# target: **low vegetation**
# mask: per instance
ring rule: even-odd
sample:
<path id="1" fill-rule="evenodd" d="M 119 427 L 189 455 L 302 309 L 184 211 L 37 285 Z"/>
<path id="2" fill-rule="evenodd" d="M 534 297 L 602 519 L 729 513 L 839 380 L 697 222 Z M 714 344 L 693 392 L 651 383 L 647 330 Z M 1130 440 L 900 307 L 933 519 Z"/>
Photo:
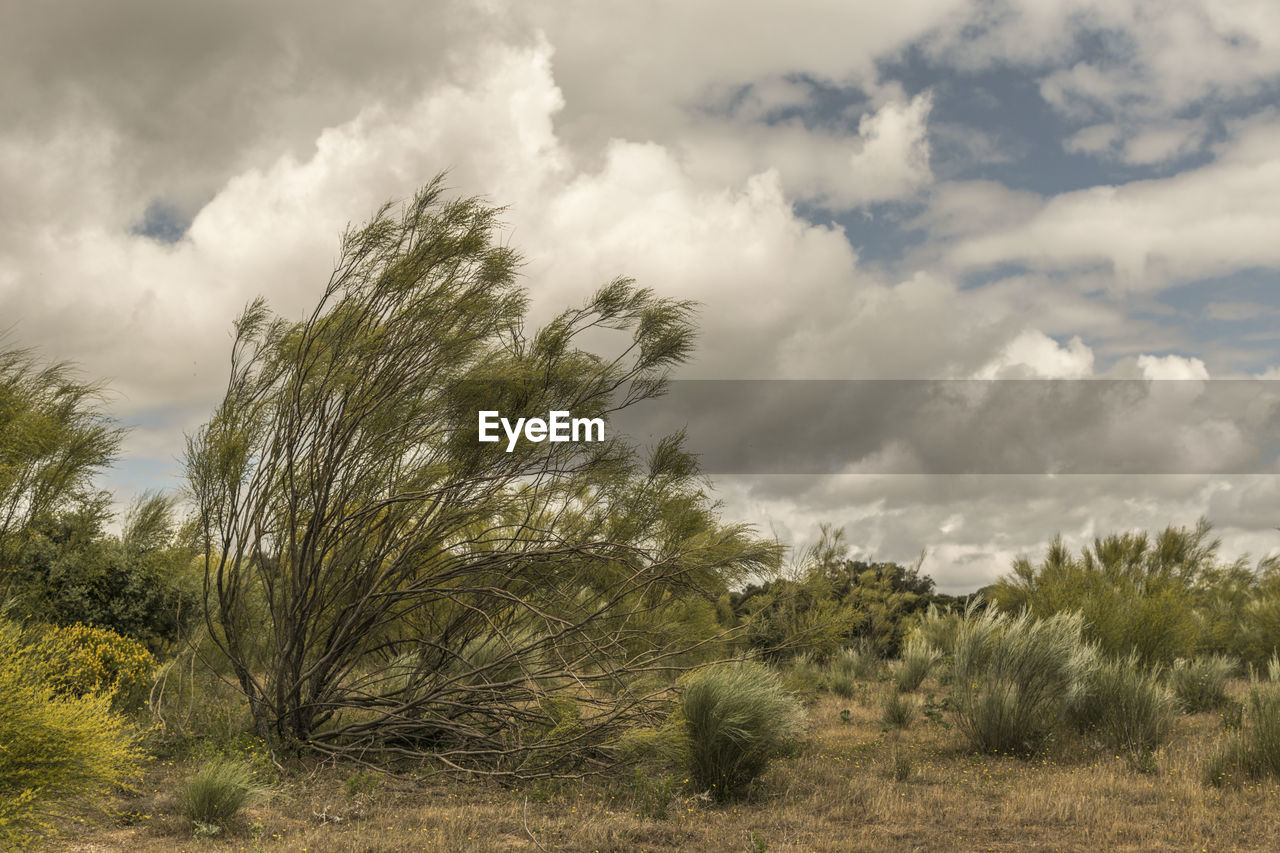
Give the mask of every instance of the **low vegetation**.
<path id="1" fill-rule="evenodd" d="M 22 351 L 0 352 L 0 846 L 115 850 L 830 849 L 998 848 L 1151 849 L 1186 847 L 1276 849 L 1280 767 L 1280 560 L 1222 562 L 1209 525 L 1103 536 L 1074 554 L 1059 540 L 979 594 L 940 595 L 922 565 L 855 559 L 841 529 L 824 525 L 820 542 L 784 567 L 782 546 L 719 516 L 721 510 L 678 434 L 643 450 L 618 437 L 587 448 L 545 441 L 490 453 L 468 440 L 477 408 L 536 415 L 573 398 L 581 415 L 603 418 L 662 394 L 669 371 L 692 353 L 694 307 L 619 280 L 528 334 L 518 257 L 495 233 L 498 211 L 480 199 L 445 200 L 441 180 L 346 235 L 334 275 L 313 313 L 298 322 L 253 301 L 235 326 L 229 387 L 186 453 L 191 518 L 181 519 L 171 496 L 144 495 L 117 527 L 93 477 L 114 459 L 124 433 L 102 412 L 100 388 Z M 609 361 L 579 346 L 601 330 L 624 337 L 623 356 Z"/>
<path id="2" fill-rule="evenodd" d="M 771 761 L 796 749 L 802 741 L 804 733 L 804 713 L 798 701 L 784 690 L 778 677 L 763 665 L 751 663 L 712 666 L 696 672 L 684 683 L 679 706 L 679 714 L 685 736 L 690 778 L 695 790 L 709 791 L 714 799 L 724 801 L 741 798 L 762 775 Z"/>
<path id="3" fill-rule="evenodd" d="M 257 780 L 254 765 L 243 759 L 218 756 L 206 762 L 178 786 L 176 793 L 179 812 L 206 834 L 215 834 L 239 821 L 245 807 L 266 798 L 270 788 Z"/>

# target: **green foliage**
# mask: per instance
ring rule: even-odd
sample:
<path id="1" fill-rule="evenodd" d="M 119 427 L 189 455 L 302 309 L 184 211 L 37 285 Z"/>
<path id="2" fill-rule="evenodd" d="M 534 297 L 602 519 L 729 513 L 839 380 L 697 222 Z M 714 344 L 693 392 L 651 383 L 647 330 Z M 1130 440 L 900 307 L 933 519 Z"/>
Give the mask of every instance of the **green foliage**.
<path id="1" fill-rule="evenodd" d="M 135 769 L 140 756 L 127 721 L 111 710 L 108 696 L 96 692 L 74 697 L 59 693 L 41 681 L 27 664 L 27 651 L 16 625 L 0 620 L 0 846 L 25 846 L 47 830 L 46 818 L 67 802 L 85 801 L 114 784 L 122 783 Z"/>
<path id="2" fill-rule="evenodd" d="M 20 558 L 27 544 L 27 532 L 35 519 L 55 514 L 83 501 L 89 494 L 93 474 L 113 461 L 124 433 L 101 409 L 101 388 L 77 379 L 71 367 L 64 363 L 42 365 L 29 350 L 0 351 L 0 591 L 8 598 Z"/>
<path id="3" fill-rule="evenodd" d="M 180 783 L 176 792 L 179 810 L 198 828 L 202 825 L 225 829 L 239 818 L 241 811 L 247 806 L 267 796 L 271 789 L 257 781 L 254 768 L 250 762 L 234 758 L 218 757 L 209 761 Z"/>
<path id="4" fill-rule="evenodd" d="M 843 530 L 823 525 L 821 540 L 804 555 L 798 579 L 781 578 L 747 588 L 731 596 L 735 615 L 745 620 L 747 644 L 770 659 L 805 651 L 824 662 L 852 641 L 859 641 L 881 657 L 897 655 L 913 615 L 922 612 L 932 598 L 934 582 L 919 572 L 919 565 L 909 568 L 893 563 L 869 563 L 847 559 Z"/>
<path id="5" fill-rule="evenodd" d="M 22 581 L 13 585 L 24 613 L 29 619 L 63 625 L 82 623 L 103 627 L 144 642 L 156 653 L 168 649 L 199 615 L 192 563 L 194 552 L 180 542 L 181 537 L 173 519 L 172 499 L 156 495 L 143 496 L 131 509 L 120 537 L 107 535 L 103 528 L 109 517 L 105 495 L 62 513 L 36 518 L 28 528 L 25 547 L 18 564 Z"/>
<path id="6" fill-rule="evenodd" d="M 876 679 L 880 665 L 880 659 L 874 652 L 863 646 L 845 648 L 833 658 L 831 666 L 833 672 L 854 681 L 867 681 Z"/>
<path id="7" fill-rule="evenodd" d="M 663 772 L 652 774 L 641 768 L 636 768 L 629 787 L 633 808 L 636 813 L 652 820 L 666 820 L 669 816 L 672 803 L 682 784 L 681 780 L 669 772 Z"/>
<path id="8" fill-rule="evenodd" d="M 802 653 L 793 657 L 778 669 L 786 688 L 799 695 L 816 698 L 818 691 L 827 683 L 826 669 L 811 653 Z"/>
<path id="9" fill-rule="evenodd" d="M 1229 702 L 1228 685 L 1236 666 L 1235 661 L 1220 655 L 1199 656 L 1190 660 L 1178 659 L 1169 672 L 1169 681 L 1180 706 L 1188 713 L 1194 713 L 1222 708 Z"/>
<path id="10" fill-rule="evenodd" d="M 942 659 L 942 654 L 922 639 L 912 637 L 904 648 L 902 657 L 892 665 L 892 677 L 897 690 L 901 692 L 911 692 L 918 688 L 933 668 Z"/>
<path id="11" fill-rule="evenodd" d="M 1134 655 L 1118 659 L 1100 658 L 1087 669 L 1069 701 L 1068 714 L 1080 731 L 1093 733 L 1112 749 L 1138 755 L 1152 751 L 1165 742 L 1171 729 L 1176 709 L 1173 695 L 1164 684 L 1158 673 L 1143 666 Z"/>
<path id="12" fill-rule="evenodd" d="M 408 753 L 438 759 L 434 765 L 522 775 L 598 758 L 622 731 L 651 715 L 658 680 L 718 650 L 715 602 L 739 578 L 776 568 L 780 549 L 740 525 L 726 525 L 681 437 L 671 435 L 643 454 L 620 434 L 592 444 L 521 441 L 512 448 L 477 441 L 477 411 L 495 411 L 512 420 L 570 408 L 574 417 L 603 419 L 663 392 L 669 371 L 692 352 L 694 306 L 617 279 L 536 331 L 525 331 L 526 294 L 518 284 L 519 256 L 499 238 L 500 211 L 477 198 L 447 200 L 442 175 L 406 203 L 345 234 L 335 272 L 313 312 L 299 323 L 273 314 L 259 299 L 236 322 L 228 390 L 209 421 L 188 443 L 187 473 L 197 518 L 211 636 L 230 663 L 262 738 L 284 748 L 397 759 Z M 581 348 L 583 337 L 604 331 L 627 341 L 615 359 Z M 556 716 L 564 701 L 582 709 L 572 719 Z"/>
<path id="13" fill-rule="evenodd" d="M 34 675 L 59 693 L 75 697 L 97 694 L 107 697 L 118 709 L 136 709 L 145 701 L 156 666 L 155 659 L 141 643 L 106 629 L 77 624 L 49 629 L 23 655 Z"/>
<path id="14" fill-rule="evenodd" d="M 952 659 L 952 708 L 957 726 L 975 749 L 986 752 L 1025 753 L 1035 750 L 1062 719 L 1066 699 L 1082 681 L 1096 654 L 1083 640 L 1082 618 L 1077 614 L 1061 613 L 1039 620 L 1026 613 L 1014 617 L 994 610 L 979 613 L 970 607 L 955 632 Z"/>
<path id="15" fill-rule="evenodd" d="M 882 704 L 881 724 L 887 729 L 907 729 L 913 723 L 919 707 L 918 701 L 913 697 L 904 695 L 895 691 L 891 691 L 885 695 Z"/>
<path id="16" fill-rule="evenodd" d="M 1169 663 L 1177 657 L 1190 657 L 1199 646 L 1204 621 L 1197 610 L 1202 598 L 1199 588 L 1217 568 L 1215 561 L 1219 541 L 1209 539 L 1210 525 L 1203 520 L 1193 529 L 1169 527 L 1153 540 L 1144 533 L 1115 534 L 1098 539 L 1077 558 L 1071 555 L 1059 537 L 1051 544 L 1043 560 L 1037 565 L 1022 557 L 1013 564 L 1013 571 L 990 588 L 989 597 L 999 609 L 1012 613 L 1027 609 L 1037 618 L 1074 611 L 1084 614 L 1086 636 L 1099 644 L 1103 652 L 1116 657 L 1136 653 L 1144 663 Z"/>
<path id="17" fill-rule="evenodd" d="M 696 671 L 684 680 L 679 712 L 688 744 L 690 777 L 699 789 L 709 790 L 719 802 L 741 797 L 764 771 L 771 760 L 795 750 L 803 738 L 805 724 L 803 711 L 794 697 L 782 689 L 775 675 L 765 666 L 753 663 L 715 665 Z"/>

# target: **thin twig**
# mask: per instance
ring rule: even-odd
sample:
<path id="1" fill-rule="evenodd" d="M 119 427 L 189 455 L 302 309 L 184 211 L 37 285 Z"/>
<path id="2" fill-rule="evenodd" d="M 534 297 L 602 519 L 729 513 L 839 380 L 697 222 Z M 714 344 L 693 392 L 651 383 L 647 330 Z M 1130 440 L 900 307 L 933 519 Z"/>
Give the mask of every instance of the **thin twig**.
<path id="1" fill-rule="evenodd" d="M 531 830 L 527 821 L 527 816 L 528 798 L 526 797 L 524 801 L 522 816 L 522 822 L 525 830 L 529 837 L 540 850 L 546 852 L 546 848 L 540 843 Z"/>

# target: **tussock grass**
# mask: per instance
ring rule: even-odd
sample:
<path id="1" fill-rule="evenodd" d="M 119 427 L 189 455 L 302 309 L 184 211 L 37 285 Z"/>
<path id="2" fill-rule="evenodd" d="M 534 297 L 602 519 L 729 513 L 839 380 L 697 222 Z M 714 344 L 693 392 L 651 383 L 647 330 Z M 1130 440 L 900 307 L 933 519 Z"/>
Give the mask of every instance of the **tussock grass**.
<path id="1" fill-rule="evenodd" d="M 907 642 L 901 658 L 892 665 L 892 677 L 897 690 L 904 693 L 913 691 L 918 688 L 934 667 L 942 659 L 942 653 L 921 639 L 913 637 Z"/>
<path id="2" fill-rule="evenodd" d="M 1082 617 L 1076 613 L 1060 613 L 1039 621 L 1025 612 L 1016 617 L 990 610 L 978 614 L 971 607 L 955 631 L 952 661 L 952 701 L 957 727 L 977 751 L 1027 754 L 1039 747 L 1062 719 L 1066 698 L 1075 690 L 1097 657 L 1093 648 L 1082 641 Z"/>
<path id="3" fill-rule="evenodd" d="M 887 729 L 908 729 L 915 719 L 919 704 L 915 698 L 892 691 L 887 693 L 882 703 L 881 723 Z"/>
<path id="4" fill-rule="evenodd" d="M 680 714 L 688 740 L 690 778 L 699 789 L 709 791 L 715 799 L 722 801 L 743 796 L 772 760 L 793 751 L 804 737 L 805 721 L 803 710 L 794 696 L 783 689 L 774 673 L 764 666 L 756 663 L 714 665 L 695 672 L 685 680 L 680 702 Z"/>
<path id="5" fill-rule="evenodd" d="M 1134 653 L 1127 657 L 1115 659 L 1098 659 L 1094 665 L 1086 669 L 1068 704 L 1069 716 L 1080 731 L 1093 733 L 1113 750 L 1137 754 L 1147 753 L 1162 745 L 1168 738 L 1176 712 L 1174 695 L 1164 684 L 1158 671 L 1144 667 Z"/>
<path id="6" fill-rule="evenodd" d="M 236 758 L 218 757 L 207 762 L 178 786 L 177 799 L 180 812 L 194 824 L 225 828 L 236 821 L 245 807 L 266 798 L 270 789 L 256 780 L 254 769 L 250 763 Z"/>
<path id="7" fill-rule="evenodd" d="M 1211 655 L 1189 659 L 1177 659 L 1169 672 L 1169 682 L 1181 707 L 1189 713 L 1196 713 L 1224 707 L 1228 701 L 1227 688 L 1236 666 L 1233 660 L 1221 655 Z"/>

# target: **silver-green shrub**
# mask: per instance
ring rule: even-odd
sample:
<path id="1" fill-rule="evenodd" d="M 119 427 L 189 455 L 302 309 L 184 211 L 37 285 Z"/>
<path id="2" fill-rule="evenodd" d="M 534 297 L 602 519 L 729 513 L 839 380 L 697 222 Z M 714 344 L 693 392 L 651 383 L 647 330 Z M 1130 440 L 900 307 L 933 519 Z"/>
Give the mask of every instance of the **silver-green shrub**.
<path id="1" fill-rule="evenodd" d="M 720 801 L 741 797 L 773 759 L 793 751 L 802 741 L 805 728 L 804 712 L 798 700 L 783 688 L 775 674 L 764 665 L 749 662 L 714 665 L 694 672 L 685 678 L 678 712 L 686 735 L 690 777 L 694 784 Z"/>
<path id="2" fill-rule="evenodd" d="M 901 692 L 910 692 L 917 689 L 933 668 L 942 659 L 942 654 L 919 637 L 912 637 L 907 641 L 901 658 L 892 665 L 892 675 L 897 690 Z"/>
<path id="3" fill-rule="evenodd" d="M 1169 682 L 1181 707 L 1189 713 L 1211 710 L 1225 706 L 1229 699 L 1227 689 L 1236 665 L 1235 661 L 1222 655 L 1210 655 L 1189 659 L 1177 659 L 1169 673 Z"/>
<path id="4" fill-rule="evenodd" d="M 208 762 L 179 785 L 176 793 L 180 812 L 195 825 L 225 827 L 238 818 L 243 808 L 266 796 L 269 789 L 257 781 L 253 767 L 249 762 L 235 758 L 219 757 Z"/>
<path id="5" fill-rule="evenodd" d="M 1135 654 L 1119 659 L 1100 658 L 1088 669 L 1068 700 L 1068 713 L 1079 730 L 1092 733 L 1113 750 L 1137 754 L 1150 752 L 1165 742 L 1171 729 L 1176 712 L 1174 695 L 1163 682 L 1158 671 L 1143 666 Z"/>
<path id="6" fill-rule="evenodd" d="M 1093 648 L 1082 641 L 1082 617 L 1076 613 L 1059 613 L 1045 619 L 1036 619 L 1025 613 L 1015 617 L 990 610 L 978 614 L 971 606 L 955 630 L 951 669 L 952 701 L 957 726 L 975 749 L 988 752 L 1023 753 L 1034 751 L 1062 719 L 1066 700 L 1077 689 L 1097 656 Z"/>

